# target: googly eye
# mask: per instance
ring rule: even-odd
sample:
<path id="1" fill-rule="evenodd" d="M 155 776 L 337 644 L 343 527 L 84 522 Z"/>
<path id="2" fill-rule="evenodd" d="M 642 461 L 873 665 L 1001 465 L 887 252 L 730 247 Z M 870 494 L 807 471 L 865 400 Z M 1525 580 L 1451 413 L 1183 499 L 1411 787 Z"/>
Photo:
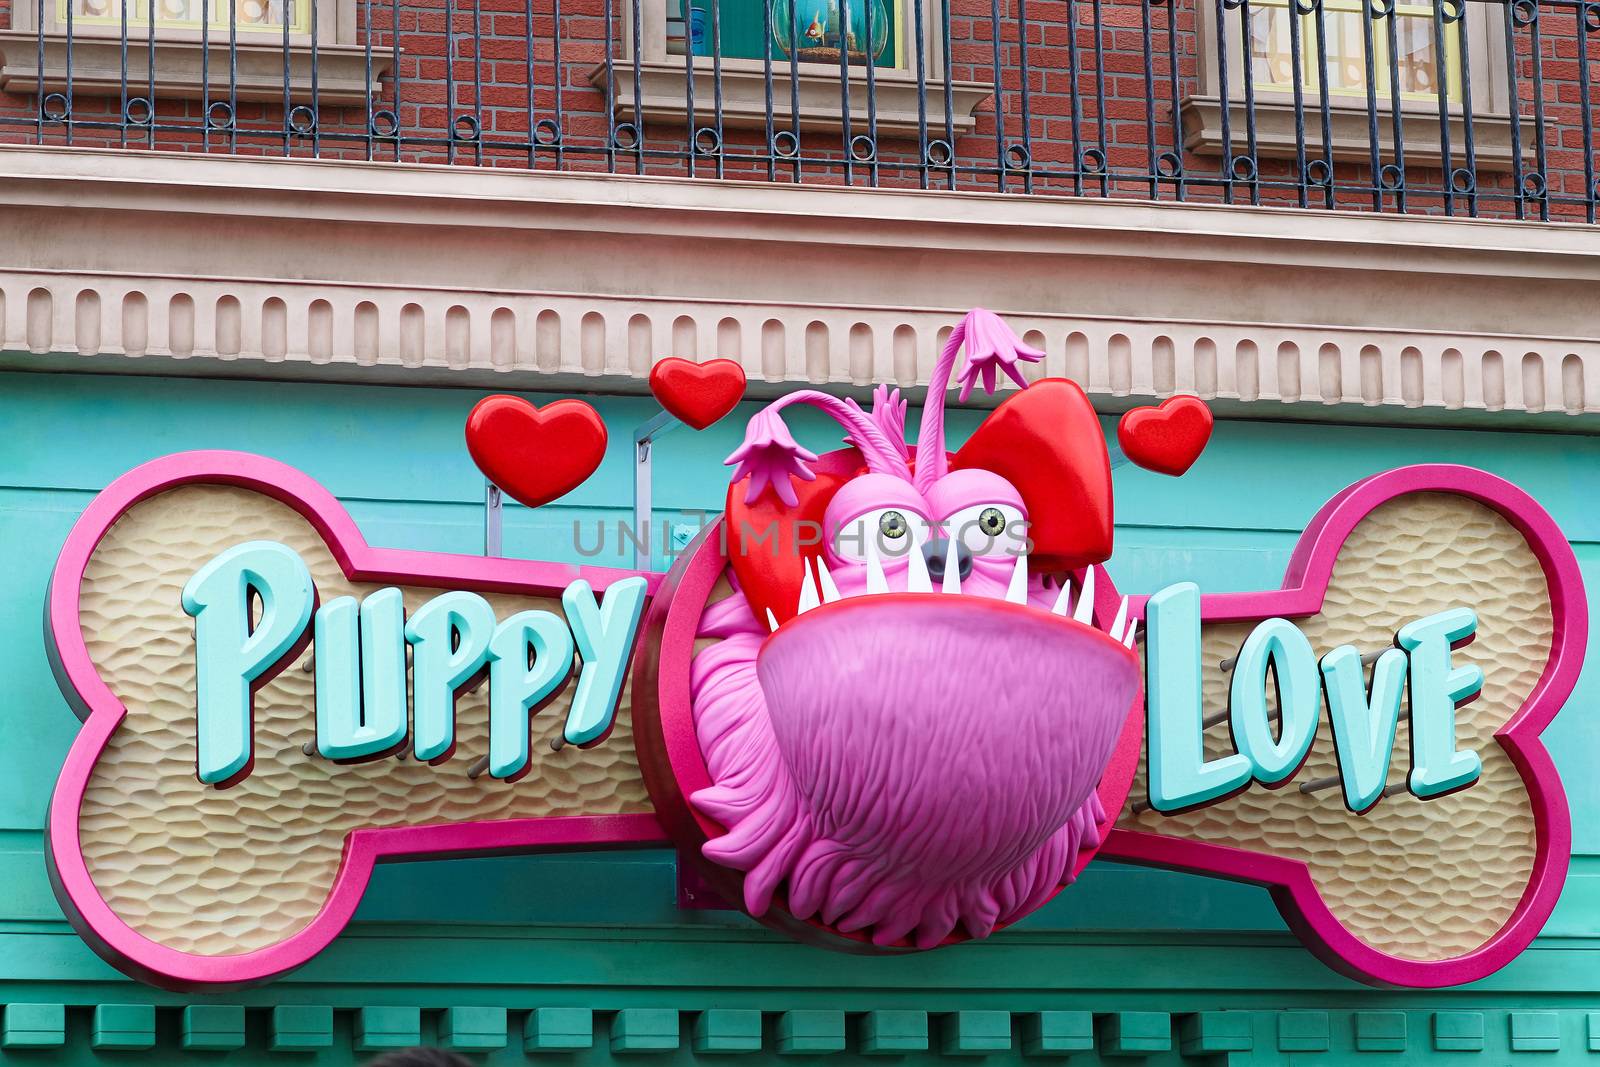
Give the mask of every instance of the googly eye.
<path id="1" fill-rule="evenodd" d="M 975 556 L 993 558 L 1018 556 L 1027 552 L 1026 519 L 1018 507 L 1003 503 L 977 505 L 962 509 L 946 518 L 943 523 L 947 537 L 960 541 Z"/>
<path id="2" fill-rule="evenodd" d="M 865 513 L 841 525 L 834 538 L 834 552 L 842 559 L 858 562 L 866 561 L 869 540 L 880 559 L 904 558 L 909 551 L 927 542 L 929 535 L 929 524 L 925 517 L 905 507 L 878 509 Z"/>

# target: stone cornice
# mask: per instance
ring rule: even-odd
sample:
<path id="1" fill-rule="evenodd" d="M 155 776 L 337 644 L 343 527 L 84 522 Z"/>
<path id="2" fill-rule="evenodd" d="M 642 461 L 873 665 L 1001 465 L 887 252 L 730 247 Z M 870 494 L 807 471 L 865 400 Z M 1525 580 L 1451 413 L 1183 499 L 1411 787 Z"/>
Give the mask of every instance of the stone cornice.
<path id="1" fill-rule="evenodd" d="M 1278 418 L 1462 421 L 1486 411 L 1498 422 L 1585 430 L 1600 405 L 1600 341 L 1590 309 L 1600 273 L 1600 231 L 1584 226 L 1310 212 L 1288 209 L 1039 198 L 404 165 L 37 148 L 0 148 L 0 348 L 10 366 L 553 389 L 639 390 L 655 357 L 728 355 L 744 362 L 758 393 L 803 383 L 853 390 L 884 380 L 913 390 L 926 382 L 940 330 L 970 305 L 994 307 L 1048 350 L 1044 373 L 1076 376 L 1109 409 L 1173 391 L 1199 391 L 1226 412 Z"/>

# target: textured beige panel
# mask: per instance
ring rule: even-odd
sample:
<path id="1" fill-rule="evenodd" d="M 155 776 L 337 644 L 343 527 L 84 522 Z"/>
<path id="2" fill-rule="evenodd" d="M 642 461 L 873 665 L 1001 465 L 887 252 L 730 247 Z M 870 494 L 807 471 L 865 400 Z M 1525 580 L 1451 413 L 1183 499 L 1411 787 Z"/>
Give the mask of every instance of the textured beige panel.
<path id="1" fill-rule="evenodd" d="M 1492 734 L 1522 705 L 1542 671 L 1551 647 L 1552 621 L 1545 577 L 1523 538 L 1497 512 L 1461 496 L 1417 493 L 1380 506 L 1353 531 L 1336 563 L 1322 614 L 1298 622 L 1320 654 L 1346 642 L 1364 651 L 1390 646 L 1399 626 L 1455 605 L 1474 607 L 1480 615 L 1476 641 L 1454 654 L 1458 662 L 1475 662 L 1486 676 L 1481 696 L 1458 713 L 1458 747 L 1478 751 L 1483 761 L 1482 779 L 1466 791 L 1424 802 L 1405 793 L 1384 799 L 1364 817 L 1349 813 L 1337 788 L 1303 795 L 1296 784 L 1338 774 L 1332 738 L 1325 713 L 1308 761 L 1291 783 L 1272 792 L 1256 785 L 1232 799 L 1182 815 L 1132 814 L 1132 800 L 1148 796 L 1143 762 L 1118 826 L 1273 853 L 1307 862 L 1329 908 L 1355 935 L 1376 948 L 1403 958 L 1426 960 L 1454 957 L 1479 946 L 1508 920 L 1528 881 L 1534 854 L 1533 820 L 1524 783 Z M 1226 708 L 1229 676 L 1217 665 L 1238 652 L 1251 624 L 1205 626 L 1202 659 L 1206 715 Z M 1409 768 L 1409 724 L 1402 718 L 1388 782 L 1402 783 Z M 1226 722 L 1205 732 L 1208 758 L 1232 751 Z"/>
<path id="2" fill-rule="evenodd" d="M 296 512 L 259 494 L 223 487 L 191 486 L 164 493 L 136 506 L 110 530 L 87 567 L 81 613 L 89 651 L 105 680 L 129 710 L 88 786 L 80 824 L 90 873 L 110 906 L 140 933 L 174 949 L 222 956 L 274 943 L 306 925 L 329 894 L 346 832 L 363 827 L 651 810 L 635 761 L 626 704 L 611 739 L 596 748 L 551 751 L 546 741 L 558 733 L 572 689 L 534 720 L 533 769 L 516 784 L 467 777 L 468 766 L 487 750 L 486 686 L 459 701 L 455 758 L 437 767 L 393 759 L 344 767 L 302 754 L 301 745 L 315 737 L 312 677 L 296 663 L 259 691 L 255 703 L 255 765 L 252 775 L 225 791 L 202 785 L 195 776 L 193 621 L 180 609 L 180 589 L 197 567 L 228 546 L 254 539 L 278 540 L 298 551 L 312 572 L 322 601 L 379 587 L 348 582 L 316 533 Z M 533 606 L 559 611 L 558 601 L 489 594 L 499 618 Z M 415 610 L 438 590 L 406 589 L 407 610 Z"/>

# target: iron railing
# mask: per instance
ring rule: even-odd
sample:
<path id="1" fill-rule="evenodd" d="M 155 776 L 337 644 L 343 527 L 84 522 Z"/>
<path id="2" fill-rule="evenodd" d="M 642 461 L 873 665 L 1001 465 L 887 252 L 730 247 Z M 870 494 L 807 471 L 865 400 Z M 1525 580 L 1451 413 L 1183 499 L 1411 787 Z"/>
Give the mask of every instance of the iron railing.
<path id="1" fill-rule="evenodd" d="M 1600 0 L 779 0 L 44 0 L 41 0 L 13 0 L 11 30 L 0 34 L 0 140 L 161 150 L 458 164 L 853 185 L 989 191 L 1595 222 L 1597 199 L 1591 45 L 1600 29 Z M 178 14 L 159 25 L 144 17 L 147 3 Z"/>

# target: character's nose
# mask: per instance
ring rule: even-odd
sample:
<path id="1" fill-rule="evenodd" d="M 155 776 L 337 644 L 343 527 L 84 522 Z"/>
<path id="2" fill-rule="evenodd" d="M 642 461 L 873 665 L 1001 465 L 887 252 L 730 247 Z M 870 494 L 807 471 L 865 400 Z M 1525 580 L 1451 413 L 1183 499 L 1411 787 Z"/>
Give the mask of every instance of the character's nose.
<path id="1" fill-rule="evenodd" d="M 921 550 L 925 560 L 928 573 L 932 581 L 939 582 L 944 578 L 951 540 L 944 538 L 930 539 L 923 545 Z M 958 562 L 959 578 L 963 581 L 968 578 L 972 570 L 972 552 L 965 544 L 957 542 L 956 557 Z"/>

